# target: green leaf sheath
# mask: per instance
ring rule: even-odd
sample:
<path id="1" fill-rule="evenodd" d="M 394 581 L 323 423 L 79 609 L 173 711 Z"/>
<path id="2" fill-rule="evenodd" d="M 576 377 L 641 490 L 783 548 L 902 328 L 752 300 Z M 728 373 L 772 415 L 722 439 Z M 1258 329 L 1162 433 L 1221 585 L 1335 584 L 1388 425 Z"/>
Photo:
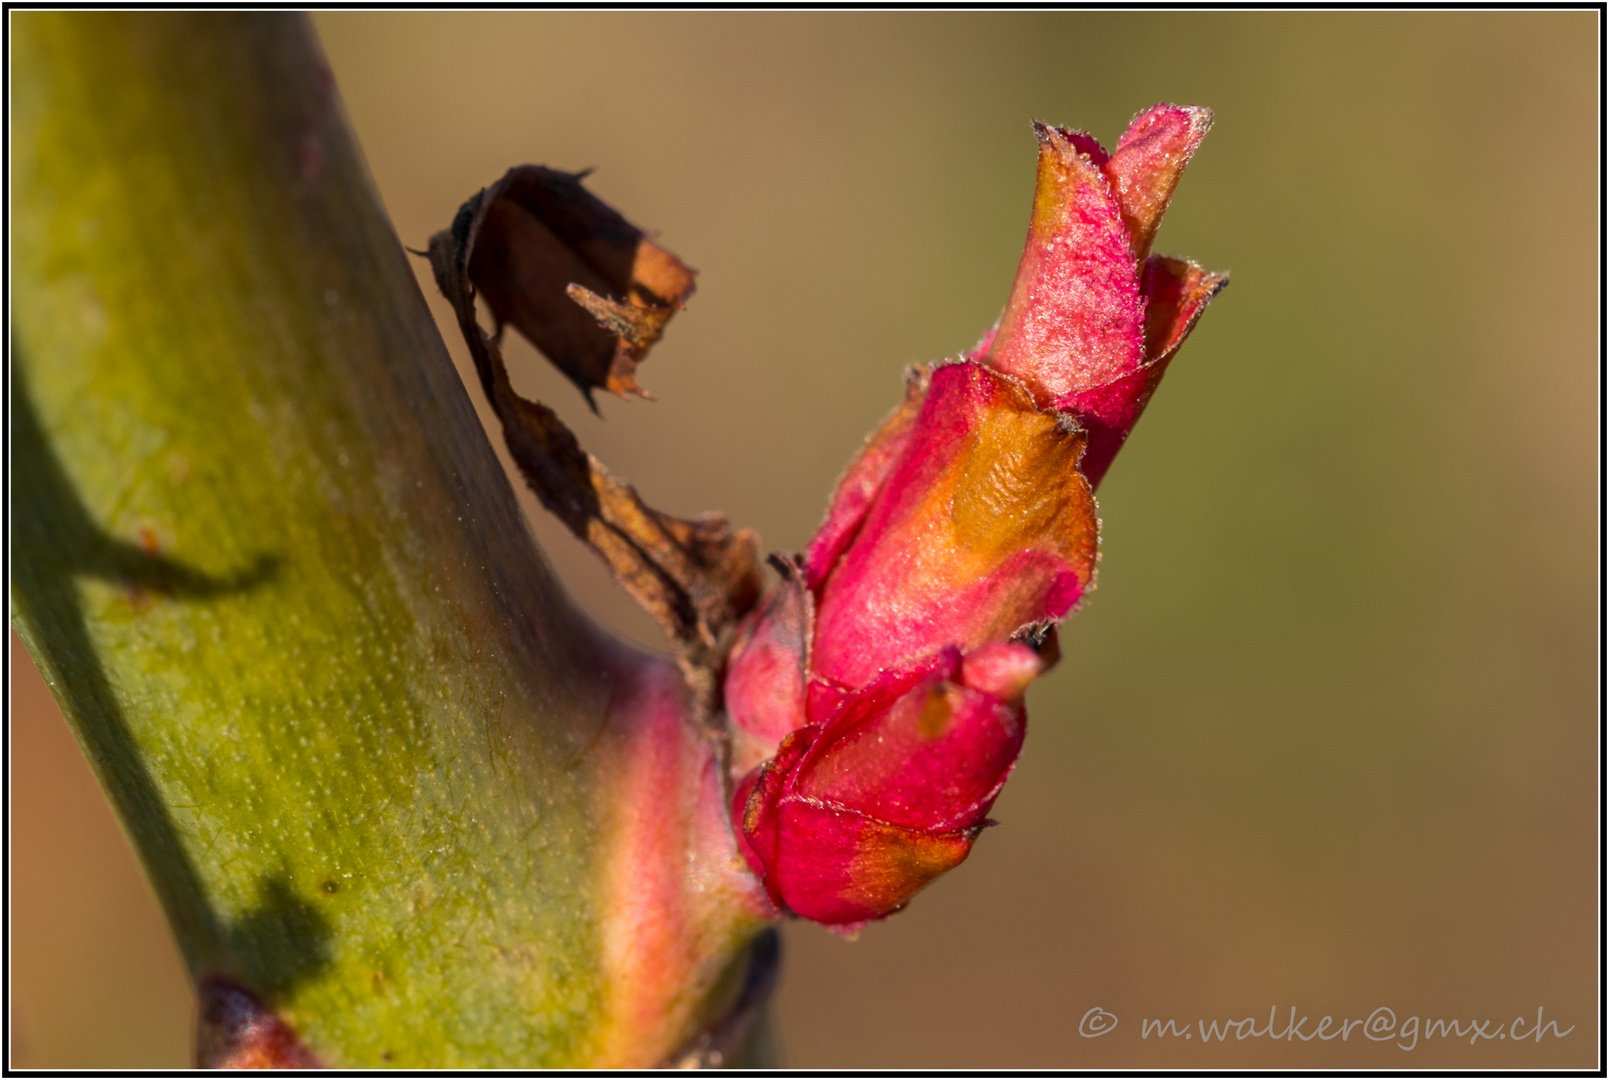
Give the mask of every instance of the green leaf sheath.
<path id="1" fill-rule="evenodd" d="M 12 615 L 139 851 L 193 975 L 224 974 L 262 996 L 328 1065 L 531 1066 L 574 1064 L 673 1051 L 644 1044 L 613 1052 L 604 948 L 604 768 L 597 762 L 612 713 L 666 673 L 603 638 L 568 602 L 534 545 L 379 203 L 307 23 L 280 14 L 17 14 L 13 15 Z M 705 967 L 720 968 L 759 923 L 711 916 Z"/>

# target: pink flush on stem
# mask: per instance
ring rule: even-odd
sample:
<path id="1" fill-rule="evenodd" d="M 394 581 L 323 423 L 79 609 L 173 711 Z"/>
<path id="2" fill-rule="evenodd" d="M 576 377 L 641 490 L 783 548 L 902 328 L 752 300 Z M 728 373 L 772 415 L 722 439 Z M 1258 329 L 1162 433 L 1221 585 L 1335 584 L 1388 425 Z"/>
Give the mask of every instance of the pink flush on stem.
<path id="1" fill-rule="evenodd" d="M 1093 494 L 1187 334 L 1226 279 L 1183 259 L 1149 253 L 1154 236 L 1182 171 L 1211 124 L 1209 110 L 1163 104 L 1138 115 L 1110 154 L 1089 134 L 1038 124 L 1038 173 L 1029 234 L 1012 291 L 997 327 L 970 354 L 909 373 L 905 400 L 874 433 L 838 483 L 825 519 L 801 559 L 777 558 L 783 582 L 741 626 L 725 679 L 725 703 L 735 729 L 733 822 L 743 854 L 775 904 L 800 916 L 845 929 L 886 916 L 967 855 L 1020 752 L 1027 720 L 1022 700 L 1029 683 L 1056 659 L 1055 627 L 1093 584 L 1099 524 Z"/>

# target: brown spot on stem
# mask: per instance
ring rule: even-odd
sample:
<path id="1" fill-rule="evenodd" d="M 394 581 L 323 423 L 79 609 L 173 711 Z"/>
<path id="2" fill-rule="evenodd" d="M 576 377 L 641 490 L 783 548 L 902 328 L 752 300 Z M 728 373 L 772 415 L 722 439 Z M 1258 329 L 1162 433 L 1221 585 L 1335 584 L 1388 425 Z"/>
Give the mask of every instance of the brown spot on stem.
<path id="1" fill-rule="evenodd" d="M 198 1013 L 196 1056 L 197 1067 L 209 1069 L 313 1069 L 324 1067 L 283 1021 L 252 994 L 227 977 L 215 975 L 203 978 L 198 986 Z"/>

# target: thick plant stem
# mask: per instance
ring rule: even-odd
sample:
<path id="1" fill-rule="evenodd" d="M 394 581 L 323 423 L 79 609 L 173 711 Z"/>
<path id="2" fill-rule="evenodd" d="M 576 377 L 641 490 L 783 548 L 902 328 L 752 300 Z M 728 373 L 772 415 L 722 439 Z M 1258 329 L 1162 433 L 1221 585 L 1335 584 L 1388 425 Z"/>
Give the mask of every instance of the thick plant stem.
<path id="1" fill-rule="evenodd" d="M 308 25 L 297 17 L 225 14 L 34 14 L 13 18 L 13 620 L 53 688 L 146 867 L 194 976 L 244 988 L 269 1006 L 319 1062 L 340 1067 L 647 1065 L 667 1060 L 717 1020 L 741 979 L 746 946 L 771 915 L 730 845 L 712 747 L 684 721 L 686 696 L 674 667 L 623 649 L 576 613 L 535 548 L 374 192 Z"/>

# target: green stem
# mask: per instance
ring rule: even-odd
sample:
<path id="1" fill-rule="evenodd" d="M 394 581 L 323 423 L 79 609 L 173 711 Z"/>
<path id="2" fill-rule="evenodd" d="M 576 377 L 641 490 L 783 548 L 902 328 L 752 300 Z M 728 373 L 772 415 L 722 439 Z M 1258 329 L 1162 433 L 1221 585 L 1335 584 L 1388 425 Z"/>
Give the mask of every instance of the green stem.
<path id="1" fill-rule="evenodd" d="M 708 747 L 683 721 L 685 697 L 673 668 L 622 649 L 575 612 L 536 549 L 376 196 L 309 28 L 297 17 L 228 14 L 17 14 L 13 25 L 13 620 L 60 700 L 152 879 L 193 975 L 229 977 L 266 1000 L 328 1065 L 523 1066 L 657 1063 L 697 1033 L 766 913 L 716 827 L 720 794 Z M 639 893 L 676 915 L 675 926 L 645 925 Z M 620 960 L 622 934 L 649 947 L 650 969 Z M 689 861 L 709 880 L 688 884 Z"/>

